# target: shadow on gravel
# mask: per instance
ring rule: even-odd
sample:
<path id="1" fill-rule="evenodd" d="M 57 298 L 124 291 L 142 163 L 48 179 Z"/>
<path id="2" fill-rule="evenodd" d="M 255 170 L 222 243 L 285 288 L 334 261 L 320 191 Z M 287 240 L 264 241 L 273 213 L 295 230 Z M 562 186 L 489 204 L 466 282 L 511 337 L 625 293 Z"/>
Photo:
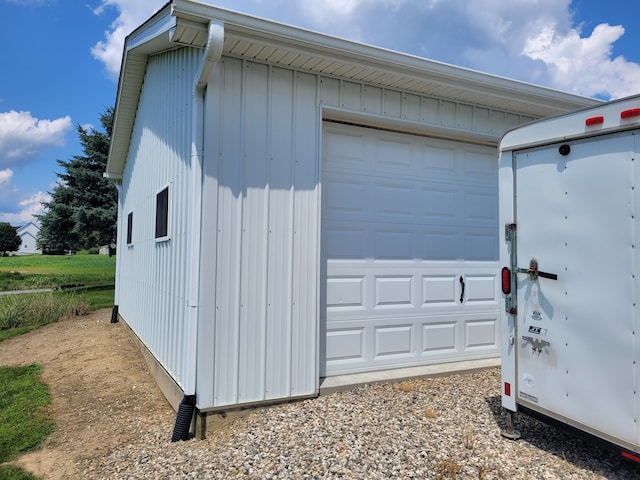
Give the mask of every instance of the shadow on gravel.
<path id="1" fill-rule="evenodd" d="M 515 442 L 524 442 L 545 452 L 549 453 L 574 465 L 601 475 L 608 479 L 640 479 L 640 464 L 624 458 L 618 452 L 614 452 L 584 439 L 575 436 L 523 413 L 518 412 L 513 416 L 514 428 L 520 431 L 522 437 Z M 502 431 L 506 426 L 506 418 L 505 411 L 502 407 L 500 395 L 486 398 L 487 403 L 493 414 L 497 424 Z M 503 438 L 506 443 L 514 441 Z M 615 473 L 616 477 L 610 477 L 611 473 Z"/>

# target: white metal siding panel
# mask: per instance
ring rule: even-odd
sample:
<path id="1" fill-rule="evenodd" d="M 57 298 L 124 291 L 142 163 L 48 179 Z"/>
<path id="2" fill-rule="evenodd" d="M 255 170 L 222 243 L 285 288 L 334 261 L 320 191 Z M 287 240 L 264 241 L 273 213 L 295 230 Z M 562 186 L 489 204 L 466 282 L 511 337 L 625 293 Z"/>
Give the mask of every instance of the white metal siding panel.
<path id="1" fill-rule="evenodd" d="M 493 356 L 498 354 L 497 215 L 497 162 L 492 148 L 388 132 L 367 128 L 325 123 L 323 134 L 322 199 L 323 264 L 326 268 L 326 375 Z"/>
<path id="2" fill-rule="evenodd" d="M 214 324 L 214 335 L 212 347 L 215 353 L 213 365 L 201 365 L 202 376 L 206 376 L 210 366 L 212 375 L 202 381 L 211 382 L 213 398 L 199 400 L 200 406 L 238 403 L 240 339 L 240 298 L 243 176 L 242 128 L 244 115 L 242 108 L 242 62 L 223 58 L 221 65 L 221 83 L 209 86 L 208 97 L 216 96 L 222 99 L 219 112 L 210 112 L 211 105 L 207 102 L 207 113 L 213 117 L 219 115 L 220 135 L 212 137 L 215 142 L 207 151 L 215 151 L 218 155 L 218 192 L 207 192 L 208 196 L 218 195 L 217 251 L 216 256 L 218 261 L 213 270 L 202 268 L 202 306 L 212 297 L 216 299 L 215 309 L 210 309 L 214 316 L 211 320 Z M 203 216 L 215 215 L 209 209 L 209 203 L 203 206 Z M 212 286 L 205 276 L 217 273 L 216 281 Z M 212 160 L 206 155 L 205 165 Z M 208 318 L 201 318 L 201 322 L 209 322 Z M 201 342 L 210 340 L 200 337 Z"/>
<path id="3" fill-rule="evenodd" d="M 299 395 L 319 389 L 319 307 L 320 275 L 319 268 L 320 250 L 319 239 L 320 233 L 319 144 L 321 128 L 317 94 L 318 80 L 316 76 L 297 72 L 294 89 L 295 103 L 293 112 L 294 130 L 294 172 L 295 202 L 293 216 L 293 313 L 291 354 L 293 359 L 291 374 L 291 395 Z"/>
<path id="4" fill-rule="evenodd" d="M 203 218 L 205 231 L 217 233 L 216 260 L 202 258 L 201 300 L 201 325 L 214 331 L 214 341 L 200 336 L 199 391 L 198 407 L 209 408 L 310 394 L 317 392 L 318 228 L 318 175 L 317 150 L 318 112 L 315 76 L 224 57 L 212 74 L 208 89 L 206 142 L 204 207 Z"/>
<path id="5" fill-rule="evenodd" d="M 178 384 L 182 385 L 186 376 L 185 326 L 186 320 L 186 275 L 189 222 L 192 84 L 199 58 L 199 51 L 185 48 L 150 57 L 143 86 L 121 190 L 121 213 L 118 227 L 118 297 L 119 311 L 131 327 Z M 170 188 L 170 241 L 155 242 L 155 212 L 157 192 L 168 184 Z M 126 214 L 134 210 L 133 241 L 131 246 L 126 245 Z"/>
<path id="6" fill-rule="evenodd" d="M 265 376 L 265 395 L 269 396 L 273 393 L 290 392 L 290 375 L 281 375 L 281 362 L 285 365 L 291 365 L 291 342 L 293 277 L 292 273 L 293 229 L 293 171 L 294 167 L 293 154 L 293 119 L 287 122 L 280 121 L 278 128 L 269 128 L 269 157 L 267 162 L 270 166 L 268 209 L 269 207 L 267 240 L 268 246 L 267 258 L 280 268 L 269 268 L 267 273 L 266 324 L 267 344 L 271 346 L 266 353 Z M 276 119 L 291 118 L 294 100 L 294 71 L 272 68 L 269 97 L 271 116 Z"/>
<path id="7" fill-rule="evenodd" d="M 534 120 L 533 117 L 473 105 L 469 103 L 446 100 L 414 93 L 409 90 L 383 88 L 351 81 L 345 81 L 332 77 L 320 76 L 320 101 L 322 105 L 358 112 L 380 115 L 387 118 L 413 122 L 426 126 L 447 127 L 455 131 L 480 133 L 495 136 L 496 140 L 509 129 Z"/>

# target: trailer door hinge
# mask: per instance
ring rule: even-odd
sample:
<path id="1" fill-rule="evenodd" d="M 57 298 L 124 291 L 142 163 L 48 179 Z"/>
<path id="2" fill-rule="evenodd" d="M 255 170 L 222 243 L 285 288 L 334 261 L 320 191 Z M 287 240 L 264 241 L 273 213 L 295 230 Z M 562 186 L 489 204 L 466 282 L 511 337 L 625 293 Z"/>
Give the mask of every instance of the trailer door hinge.
<path id="1" fill-rule="evenodd" d="M 509 296 L 505 296 L 505 311 L 509 314 L 513 315 L 517 315 L 517 308 L 515 304 L 511 295 L 507 295 Z"/>
<path id="2" fill-rule="evenodd" d="M 505 240 L 511 242 L 515 240 L 516 225 L 515 223 L 505 224 Z"/>

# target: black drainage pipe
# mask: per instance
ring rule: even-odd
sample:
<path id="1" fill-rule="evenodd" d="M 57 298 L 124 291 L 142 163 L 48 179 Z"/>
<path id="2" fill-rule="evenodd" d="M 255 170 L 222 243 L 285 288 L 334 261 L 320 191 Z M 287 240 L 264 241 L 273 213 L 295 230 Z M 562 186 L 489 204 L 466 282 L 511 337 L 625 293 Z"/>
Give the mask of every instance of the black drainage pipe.
<path id="1" fill-rule="evenodd" d="M 118 305 L 114 305 L 113 309 L 112 307 L 111 321 L 112 325 L 114 323 L 118 323 L 119 319 L 118 318 Z"/>
<path id="2" fill-rule="evenodd" d="M 171 441 L 173 442 L 190 440 L 190 428 L 192 421 L 193 414 L 195 409 L 196 397 L 195 395 L 185 395 L 179 406 L 175 424 Z"/>

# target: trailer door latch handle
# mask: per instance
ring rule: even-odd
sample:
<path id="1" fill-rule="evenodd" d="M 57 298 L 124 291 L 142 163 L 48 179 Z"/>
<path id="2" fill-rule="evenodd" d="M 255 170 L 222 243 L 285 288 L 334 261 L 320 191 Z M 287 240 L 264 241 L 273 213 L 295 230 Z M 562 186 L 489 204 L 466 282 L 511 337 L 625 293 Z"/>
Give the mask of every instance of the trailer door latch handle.
<path id="1" fill-rule="evenodd" d="M 518 273 L 524 273 L 528 274 L 529 280 L 532 281 L 536 281 L 538 277 L 547 278 L 547 279 L 556 280 L 558 279 L 558 275 L 556 274 L 545 272 L 538 270 L 538 264 L 537 260 L 532 258 L 530 262 L 530 265 L 528 269 L 520 268 L 516 269 Z"/>

